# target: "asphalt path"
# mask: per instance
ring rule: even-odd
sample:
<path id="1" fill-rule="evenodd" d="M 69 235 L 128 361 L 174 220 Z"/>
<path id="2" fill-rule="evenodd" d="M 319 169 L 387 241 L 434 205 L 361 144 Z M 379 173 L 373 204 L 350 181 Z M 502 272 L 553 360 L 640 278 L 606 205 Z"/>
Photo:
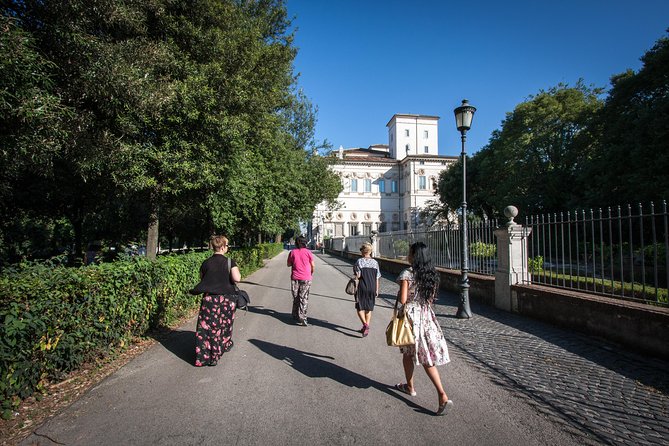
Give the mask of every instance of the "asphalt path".
<path id="1" fill-rule="evenodd" d="M 223 356 L 217 367 L 193 367 L 195 318 L 96 386 L 68 408 L 36 429 L 22 444 L 111 445 L 389 445 L 430 444 L 449 445 L 559 445 L 596 444 L 520 396 L 514 388 L 500 383 L 466 359 L 463 351 L 450 345 L 451 362 L 439 368 L 446 392 L 454 402 L 454 409 L 444 417 L 432 415 L 438 404 L 436 392 L 421 367 L 416 369 L 415 385 L 418 394 L 415 398 L 398 392 L 392 386 L 404 380 L 399 350 L 385 345 L 384 329 L 390 318 L 397 285 L 386 279 L 373 316 L 370 335 L 363 339 L 358 331 L 361 325 L 355 313 L 352 297 L 344 293 L 350 263 L 328 256 L 318 256 L 309 303 L 309 327 L 296 326 L 292 319 L 289 273 L 286 250 L 240 284 L 252 296 L 252 309 L 237 313 L 234 325 L 234 348 Z"/>

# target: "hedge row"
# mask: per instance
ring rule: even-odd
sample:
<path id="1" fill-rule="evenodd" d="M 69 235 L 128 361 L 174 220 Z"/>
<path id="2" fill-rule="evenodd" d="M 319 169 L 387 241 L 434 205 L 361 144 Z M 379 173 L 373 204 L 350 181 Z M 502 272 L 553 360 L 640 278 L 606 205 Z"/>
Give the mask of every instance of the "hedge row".
<path id="1" fill-rule="evenodd" d="M 140 257 L 109 263 L 78 268 L 43 265 L 33 265 L 0 275 L 0 374 L 0 395 L 3 418 L 7 417 L 22 399 L 42 390 L 48 380 L 57 380 L 83 363 L 127 344 L 132 337 L 145 334 L 148 330 L 161 326 L 169 325 L 198 306 L 199 296 L 188 295 L 188 290 L 198 282 L 199 266 L 212 252 L 160 257 L 152 262 Z M 239 265 L 243 277 L 263 266 L 263 260 L 274 256 L 282 250 L 282 244 L 264 244 L 256 247 L 237 250 L 230 253 Z"/>

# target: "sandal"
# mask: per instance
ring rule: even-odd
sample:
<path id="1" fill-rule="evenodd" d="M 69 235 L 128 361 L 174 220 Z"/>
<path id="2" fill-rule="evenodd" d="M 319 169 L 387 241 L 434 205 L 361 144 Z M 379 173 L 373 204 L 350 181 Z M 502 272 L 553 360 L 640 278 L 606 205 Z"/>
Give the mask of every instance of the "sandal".
<path id="1" fill-rule="evenodd" d="M 444 403 L 439 405 L 438 409 L 435 414 L 436 415 L 444 415 L 450 411 L 453 407 L 454 406 L 453 401 L 449 399 Z"/>
<path id="2" fill-rule="evenodd" d="M 400 383 L 395 385 L 395 389 L 400 391 L 401 392 L 411 396 L 416 396 L 417 394 L 415 390 L 409 391 L 408 385 L 403 383 Z"/>

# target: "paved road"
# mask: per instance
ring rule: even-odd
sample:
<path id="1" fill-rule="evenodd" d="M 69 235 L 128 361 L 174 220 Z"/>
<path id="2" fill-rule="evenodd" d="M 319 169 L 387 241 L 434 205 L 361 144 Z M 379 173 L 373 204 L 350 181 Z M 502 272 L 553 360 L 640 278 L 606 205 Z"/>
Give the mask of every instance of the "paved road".
<path id="1" fill-rule="evenodd" d="M 240 312 L 234 325 L 235 346 L 216 367 L 198 368 L 193 367 L 194 320 L 102 382 L 61 414 L 41 426 L 21 444 L 115 445 L 264 444 L 364 444 L 555 445 L 599 444 L 666 444 L 669 437 L 667 363 L 621 352 L 607 344 L 489 308 L 472 305 L 475 317 L 467 322 L 453 318 L 457 296 L 443 293 L 436 308 L 450 346 L 452 363 L 439 368 L 447 392 L 456 406 L 446 417 L 432 416 L 438 398 L 424 373 L 417 369 L 415 398 L 397 393 L 391 386 L 403 380 L 400 356 L 396 349 L 385 346 L 383 333 L 397 289 L 392 276 L 382 278 L 382 297 L 374 313 L 370 337 L 361 338 L 351 298 L 343 291 L 352 263 L 329 255 L 318 255 L 309 308 L 310 327 L 295 326 L 290 317 L 291 300 L 285 251 L 244 281 L 255 305 L 248 313 Z"/>

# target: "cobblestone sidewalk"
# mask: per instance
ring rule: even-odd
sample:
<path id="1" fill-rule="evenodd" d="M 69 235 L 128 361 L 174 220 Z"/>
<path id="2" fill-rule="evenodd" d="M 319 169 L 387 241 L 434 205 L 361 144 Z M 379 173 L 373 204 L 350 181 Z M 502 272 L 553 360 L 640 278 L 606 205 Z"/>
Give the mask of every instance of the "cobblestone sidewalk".
<path id="1" fill-rule="evenodd" d="M 623 350 L 612 344 L 517 315 L 472 302 L 471 306 L 474 317 L 469 320 L 461 320 L 454 317 L 457 307 L 458 295 L 441 292 L 435 310 L 449 343 L 458 350 L 457 354 L 472 364 L 498 384 L 531 403 L 537 410 L 572 432 L 580 433 L 590 443 L 617 445 L 669 445 L 669 361 L 646 357 Z M 380 296 L 391 306 L 398 290 L 394 276 L 384 273 L 381 282 Z M 352 261 L 325 254 L 319 257 L 348 276 L 352 274 Z"/>

